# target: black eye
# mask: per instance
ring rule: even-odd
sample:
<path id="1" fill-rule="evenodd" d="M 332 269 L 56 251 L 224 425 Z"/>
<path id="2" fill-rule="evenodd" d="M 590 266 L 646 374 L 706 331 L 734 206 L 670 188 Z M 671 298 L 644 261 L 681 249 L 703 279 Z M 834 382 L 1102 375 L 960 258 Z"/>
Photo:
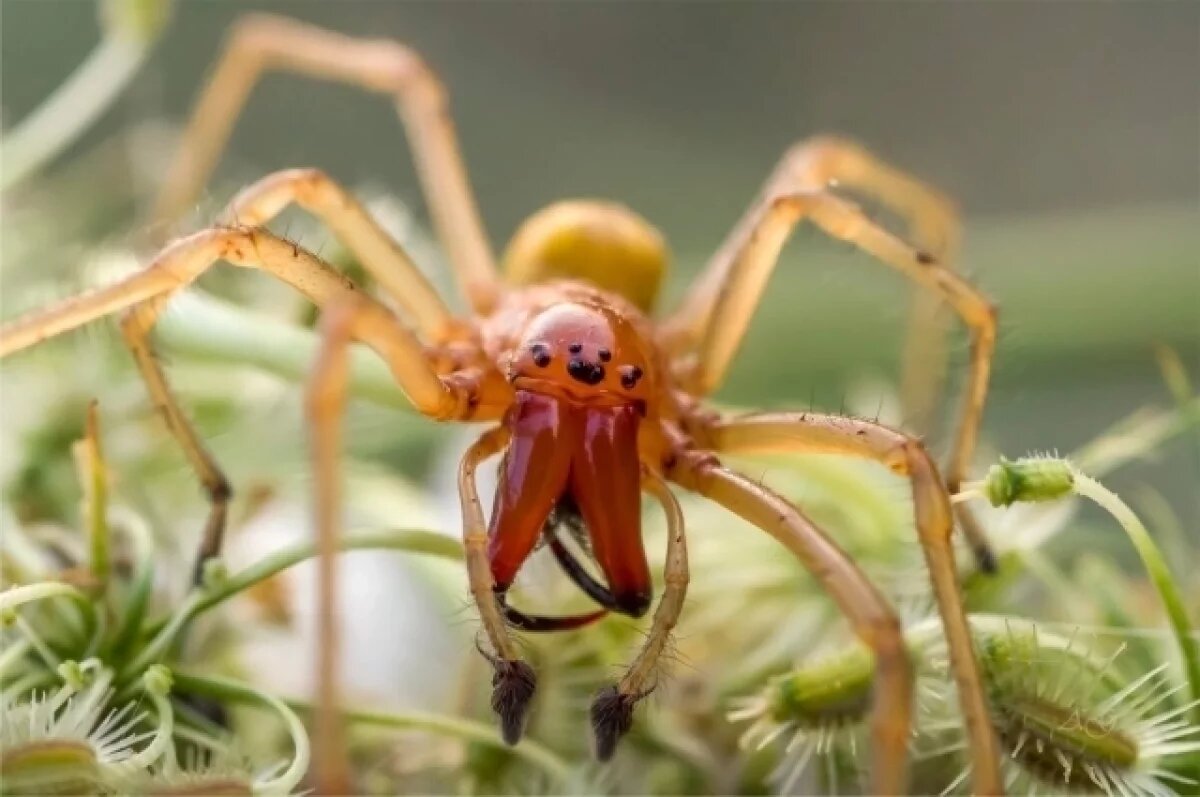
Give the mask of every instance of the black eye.
<path id="1" fill-rule="evenodd" d="M 611 360 L 612 356 L 611 352 L 608 349 L 602 348 L 598 350 L 597 354 L 601 362 L 608 362 Z"/>
<path id="2" fill-rule="evenodd" d="M 533 361 L 536 366 L 544 368 L 550 364 L 551 360 L 551 355 L 548 347 L 544 344 L 533 344 L 530 349 Z"/>
<path id="3" fill-rule="evenodd" d="M 621 385 L 626 389 L 633 389 L 644 374 L 640 367 L 634 365 L 632 366 L 626 366 L 621 369 Z"/>
<path id="4" fill-rule="evenodd" d="M 581 343 L 575 342 L 568 345 L 568 351 L 572 354 L 577 354 L 581 352 L 583 348 Z"/>

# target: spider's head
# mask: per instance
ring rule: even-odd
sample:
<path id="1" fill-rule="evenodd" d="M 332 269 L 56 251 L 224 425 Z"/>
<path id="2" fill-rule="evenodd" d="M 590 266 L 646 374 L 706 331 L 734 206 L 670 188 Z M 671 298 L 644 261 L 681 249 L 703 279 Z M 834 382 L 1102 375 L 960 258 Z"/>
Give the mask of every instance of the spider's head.
<path id="1" fill-rule="evenodd" d="M 497 589 L 503 594 L 542 535 L 554 507 L 568 504 L 577 508 L 586 530 L 590 551 L 607 582 L 605 607 L 638 617 L 648 609 L 652 596 L 651 580 L 641 536 L 639 430 L 654 381 L 646 351 L 629 323 L 617 314 L 586 305 L 566 302 L 546 307 L 527 327 L 508 367 L 516 398 L 504 421 L 513 435 L 502 466 L 489 535 L 489 556 Z"/>
<path id="2" fill-rule="evenodd" d="M 548 394 L 574 404 L 597 406 L 629 405 L 643 415 L 653 390 L 654 374 L 646 346 L 628 321 L 613 311 L 571 302 L 564 302 L 548 307 L 532 319 L 513 352 L 508 368 L 508 376 L 515 389 Z"/>
<path id="3" fill-rule="evenodd" d="M 661 234 L 643 218 L 622 204 L 594 200 L 569 200 L 553 204 L 532 215 L 516 231 L 504 256 L 506 278 L 513 284 L 526 285 L 558 279 L 581 279 L 603 289 L 623 296 L 645 312 L 653 308 L 666 271 L 668 260 L 667 248 Z"/>

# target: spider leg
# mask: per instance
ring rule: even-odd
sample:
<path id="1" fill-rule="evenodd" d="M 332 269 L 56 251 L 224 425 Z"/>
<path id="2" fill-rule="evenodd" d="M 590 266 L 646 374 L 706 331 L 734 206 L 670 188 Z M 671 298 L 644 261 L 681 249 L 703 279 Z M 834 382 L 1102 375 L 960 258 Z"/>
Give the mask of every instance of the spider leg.
<path id="1" fill-rule="evenodd" d="M 946 300 L 973 333 L 970 373 L 955 442 L 946 472 L 946 485 L 956 492 L 970 463 L 985 402 L 996 331 L 996 308 L 975 288 L 928 253 L 909 245 L 870 220 L 858 206 L 831 193 L 819 190 L 774 194 L 754 210 L 753 220 L 732 243 L 720 250 L 700 284 L 715 278 L 719 289 L 703 306 L 710 307 L 695 361 L 692 391 L 707 395 L 721 385 L 786 240 L 798 223 L 807 219 L 833 238 L 850 242 Z M 983 570 L 995 570 L 994 557 L 983 530 L 965 505 L 958 505 L 957 516 Z"/>
<path id="2" fill-rule="evenodd" d="M 671 320 L 686 341 L 699 342 L 719 288 L 726 281 L 732 261 L 730 254 L 754 227 L 760 206 L 777 194 L 805 190 L 819 191 L 836 186 L 854 189 L 882 202 L 905 219 L 912 242 L 950 269 L 956 268 L 961 238 L 961 222 L 953 202 L 941 192 L 882 161 L 856 142 L 832 136 L 820 136 L 798 142 L 786 151 L 768 177 L 756 199 L 724 241 L 706 274 L 694 285 L 679 313 Z M 917 430 L 931 427 L 947 359 L 943 319 L 938 312 L 941 298 L 920 289 L 913 294 L 908 335 L 904 344 L 901 393 L 906 416 Z"/>
<path id="3" fill-rule="evenodd" d="M 870 794 L 893 795 L 905 792 L 909 736 L 912 716 L 913 674 L 897 616 L 882 594 L 870 582 L 850 557 L 790 502 L 748 478 L 716 463 L 715 458 L 700 451 L 681 452 L 667 473 L 669 478 L 687 489 L 711 499 L 771 535 L 791 551 L 816 578 L 852 624 L 854 631 L 875 654 L 876 684 L 871 723 L 872 761 Z"/>
<path id="4" fill-rule="evenodd" d="M 410 48 L 390 40 L 352 38 L 287 18 L 265 14 L 249 14 L 236 21 L 210 79 L 197 101 L 153 211 L 155 221 L 166 228 L 186 211 L 203 187 L 226 144 L 236 120 L 263 72 L 277 70 L 348 84 L 392 97 L 409 139 L 433 220 L 461 287 L 476 312 L 484 313 L 494 306 L 500 287 L 493 254 L 477 210 L 459 148 L 445 90 L 435 74 Z"/>
<path id="5" fill-rule="evenodd" d="M 667 553 L 664 571 L 664 592 L 643 646 L 618 684 L 602 689 L 592 704 L 591 713 L 598 760 L 605 761 L 611 758 L 618 740 L 629 728 L 632 722 L 632 712 L 637 702 L 653 689 L 652 680 L 659 659 L 680 616 L 686 594 L 689 574 L 683 515 L 677 500 L 661 477 L 651 469 L 643 467 L 643 488 L 661 503 L 667 518 Z"/>
<path id="6" fill-rule="evenodd" d="M 843 454 L 877 461 L 911 481 L 916 527 L 925 556 L 946 637 L 971 751 L 975 794 L 1000 794 L 1004 788 L 998 769 L 999 749 L 992 730 L 985 696 L 956 573 L 951 542 L 952 522 L 948 494 L 933 462 L 920 442 L 902 433 L 876 423 L 841 416 L 817 413 L 765 413 L 716 422 L 705 431 L 704 441 L 718 452 L 731 453 L 799 451 Z"/>
<path id="7" fill-rule="evenodd" d="M 313 741 L 314 747 L 312 782 L 315 792 L 321 794 L 344 794 L 353 790 L 338 697 L 340 639 L 337 576 L 337 546 L 341 536 L 342 486 L 341 454 L 343 443 L 341 424 L 345 412 L 349 347 L 351 343 L 357 302 L 352 299 L 339 302 L 324 311 L 321 318 L 322 344 L 312 368 L 305 392 L 313 471 L 315 528 L 318 553 L 316 603 L 317 608 L 315 708 Z"/>
<path id="8" fill-rule="evenodd" d="M 150 338 L 152 328 L 172 294 L 164 293 L 133 306 L 121 314 L 120 326 L 125 342 L 133 356 L 152 402 L 163 418 L 168 430 L 178 443 L 205 491 L 210 507 L 194 562 L 193 584 L 202 582 L 204 564 L 219 554 L 222 546 L 228 506 L 234 494 L 231 485 L 215 459 L 206 448 L 171 389 L 165 373 L 154 352 Z"/>
<path id="9" fill-rule="evenodd" d="M 462 374 L 440 377 L 425 359 L 425 351 L 414 335 L 385 307 L 356 290 L 353 284 L 311 253 L 261 229 L 215 227 L 169 244 L 146 268 L 118 282 L 20 318 L 0 328 L 0 358 L 111 313 L 128 309 L 121 325 L 153 399 L 212 498 L 212 508 L 199 549 L 198 574 L 204 559 L 219 554 L 229 487 L 173 397 L 160 366 L 154 360 L 146 335 L 170 295 L 194 281 L 216 262 L 223 260 L 238 266 L 261 269 L 290 284 L 320 307 L 354 299 L 358 307 L 353 317 L 353 336 L 371 347 L 385 360 L 401 388 L 421 413 L 437 419 L 457 419 L 499 417 L 509 398 L 484 389 L 481 381 Z"/>
<path id="10" fill-rule="evenodd" d="M 487 552 L 488 541 L 487 526 L 477 488 L 475 475 L 479 464 L 503 450 L 511 436 L 507 426 L 496 426 L 483 433 L 464 455 L 459 465 L 458 484 L 463 520 L 464 547 L 471 593 L 495 656 L 486 653 L 494 668 L 492 708 L 499 715 L 504 738 L 510 744 L 516 744 L 523 732 L 529 705 L 536 687 L 536 677 L 531 667 L 521 659 L 509 635 L 501 604 L 496 595 L 495 583 Z"/>
<path id="11" fill-rule="evenodd" d="M 345 188 L 318 169 L 302 168 L 280 171 L 266 176 L 239 193 L 222 215 L 225 222 L 248 226 L 265 226 L 290 204 L 296 203 L 321 219 L 380 284 L 388 297 L 412 319 L 416 328 L 428 341 L 439 342 L 444 338 L 453 321 L 451 312 L 424 275 L 404 250 Z"/>

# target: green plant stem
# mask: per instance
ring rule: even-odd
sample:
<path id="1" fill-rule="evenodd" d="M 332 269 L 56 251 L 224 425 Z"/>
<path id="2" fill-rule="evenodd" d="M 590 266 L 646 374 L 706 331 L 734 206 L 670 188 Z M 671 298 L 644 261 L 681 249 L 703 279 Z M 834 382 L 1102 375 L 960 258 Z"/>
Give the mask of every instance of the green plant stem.
<path id="1" fill-rule="evenodd" d="M 37 631 L 23 616 L 17 614 L 16 623 L 18 628 L 24 637 L 41 658 L 48 668 L 53 671 L 62 663 L 62 659 L 50 648 Z"/>
<path id="2" fill-rule="evenodd" d="M 50 581 L 44 581 L 10 588 L 0 593 L 0 612 L 14 610 L 21 605 L 54 597 L 68 597 L 84 610 L 85 615 L 90 616 L 94 610 L 87 596 L 80 590 L 66 583 Z"/>
<path id="3" fill-rule="evenodd" d="M 5 674 L 8 668 L 25 657 L 32 647 L 31 643 L 25 639 L 18 639 L 5 647 L 0 653 L 0 678 Z"/>
<path id="4" fill-rule="evenodd" d="M 35 110 L 5 136 L 0 151 L 0 189 L 7 189 L 26 178 L 65 149 L 107 109 L 136 73 L 148 54 L 152 41 L 136 41 L 126 37 L 108 34 L 68 78 Z"/>
<path id="5" fill-rule="evenodd" d="M 254 789 L 256 793 L 290 793 L 305 775 L 309 765 L 311 751 L 308 737 L 303 725 L 292 709 L 284 702 L 270 694 L 254 688 L 247 684 L 230 679 L 182 673 L 175 671 L 174 676 L 174 685 L 178 690 L 221 700 L 239 703 L 256 703 L 267 707 L 278 713 L 287 726 L 294 746 L 294 753 L 291 765 L 282 773 L 271 781 L 256 783 Z"/>
<path id="6" fill-rule="evenodd" d="M 196 608 L 206 595 L 202 589 L 194 589 L 159 631 L 154 636 L 150 643 L 130 662 L 123 667 L 117 678 L 118 686 L 126 685 L 139 676 L 150 665 L 158 662 L 186 625 L 197 613 Z"/>
<path id="7" fill-rule="evenodd" d="M 141 519 L 131 516 L 124 525 L 133 540 L 136 557 L 139 563 L 138 568 L 121 614 L 120 624 L 107 650 L 108 659 L 119 660 L 125 656 L 138 637 L 148 604 L 153 585 L 154 571 L 154 555 L 153 542 L 149 530 Z"/>
<path id="8" fill-rule="evenodd" d="M 422 712 L 389 713 L 349 708 L 343 712 L 344 718 L 355 723 L 395 729 L 422 730 L 508 750 L 544 771 L 557 784 L 566 783 L 570 770 L 568 764 L 548 749 L 527 739 L 514 747 L 508 747 L 491 726 L 468 719 Z M 238 703 L 256 702 L 269 704 L 273 701 L 305 713 L 313 711 L 310 702 L 297 699 L 286 699 L 282 702 L 245 684 L 228 679 L 184 673 L 175 671 L 175 687 L 180 691 Z"/>
<path id="9" fill-rule="evenodd" d="M 198 710 L 189 702 L 177 699 L 174 704 L 175 715 L 179 721 L 176 726 L 176 734 L 180 735 L 184 728 L 190 729 L 197 739 L 203 739 L 206 746 L 214 750 L 222 750 L 228 752 L 232 735 L 229 729 L 218 724 Z M 178 674 L 173 671 L 173 675 Z"/>
<path id="10" fill-rule="evenodd" d="M 0 536 L 0 545 L 5 571 L 16 584 L 32 586 L 45 582 L 54 584 L 54 572 L 45 558 L 44 551 L 30 539 L 23 528 L 10 513 L 0 511 L 0 521 L 5 531 Z M 74 633 L 84 634 L 88 626 L 87 617 L 93 609 L 81 592 L 70 607 L 59 600 L 50 604 L 51 609 L 62 623 Z M 0 592 L 0 605 L 3 601 L 6 592 Z"/>
<path id="11" fill-rule="evenodd" d="M 426 731 L 482 744 L 509 751 L 541 769 L 557 784 L 564 784 L 569 777 L 570 767 L 566 762 L 547 748 L 526 738 L 515 746 L 509 747 L 499 736 L 493 726 L 465 718 L 424 712 L 408 711 L 401 713 L 390 713 L 359 709 L 344 709 L 342 713 L 345 719 L 353 723 L 395 729 Z M 310 702 L 289 698 L 287 703 L 301 712 L 310 712 L 314 709 Z"/>
<path id="12" fill-rule="evenodd" d="M 102 610 L 95 615 L 96 621 L 94 625 L 89 639 L 85 647 L 83 655 L 78 658 L 82 659 L 94 658 L 99 652 L 104 641 L 107 636 L 108 626 L 108 612 Z"/>
<path id="13" fill-rule="evenodd" d="M 107 586 L 110 569 L 110 531 L 107 518 L 108 508 L 108 494 L 107 475 L 101 447 L 97 403 L 93 400 L 89 405 L 87 413 L 86 434 L 73 448 L 79 479 L 83 493 L 81 514 L 86 527 L 89 546 L 89 564 L 92 575 L 103 591 Z"/>
<path id="14" fill-rule="evenodd" d="M 256 314 L 192 288 L 176 296 L 156 326 L 156 337 L 167 350 L 204 360 L 253 366 L 295 382 L 301 382 L 307 378 L 320 343 L 319 336 L 311 330 Z M 386 406 L 412 412 L 411 404 L 382 360 L 372 352 L 357 347 L 350 352 L 349 390 L 352 395 Z"/>
<path id="15" fill-rule="evenodd" d="M 349 535 L 337 545 L 340 552 L 369 549 L 402 551 L 436 556 L 458 561 L 462 559 L 462 547 L 458 540 L 439 533 L 422 530 L 397 530 Z M 205 592 L 191 609 L 192 616 L 207 610 L 242 591 L 280 572 L 316 555 L 315 543 L 307 542 L 283 549 L 234 575 L 212 589 Z M 160 633 L 170 619 L 162 619 L 152 624 L 147 630 L 148 636 Z"/>
<path id="16" fill-rule="evenodd" d="M 1084 473 L 1074 470 L 1075 489 L 1078 494 L 1091 500 L 1111 514 L 1123 528 L 1139 556 L 1148 575 L 1159 594 L 1177 642 L 1193 701 L 1200 702 L 1200 645 L 1192 635 L 1186 609 L 1174 579 L 1166 562 L 1150 534 L 1132 510 L 1114 493 Z M 1200 704 L 1192 710 L 1195 721 L 1200 722 Z"/>
<path id="17" fill-rule="evenodd" d="M 170 702 L 165 695 L 149 690 L 145 690 L 154 706 L 157 723 L 152 741 L 145 747 L 118 764 L 120 769 L 127 772 L 135 772 L 150 766 L 158 761 L 169 752 L 174 754 L 171 744 L 174 734 L 174 713 Z"/>
<path id="18" fill-rule="evenodd" d="M 57 676 L 52 670 L 40 669 L 14 681 L 3 689 L 5 696 L 20 697 L 35 689 L 53 684 L 57 680 Z"/>
<path id="19" fill-rule="evenodd" d="M 175 725 L 173 732 L 175 737 L 194 744 L 214 753 L 228 753 L 228 746 L 198 729 L 181 723 Z"/>

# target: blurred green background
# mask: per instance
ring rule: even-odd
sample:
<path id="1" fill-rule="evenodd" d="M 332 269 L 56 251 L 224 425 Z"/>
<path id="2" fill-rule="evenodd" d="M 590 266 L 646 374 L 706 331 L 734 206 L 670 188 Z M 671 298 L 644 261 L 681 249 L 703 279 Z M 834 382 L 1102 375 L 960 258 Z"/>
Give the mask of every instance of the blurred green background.
<path id="1" fill-rule="evenodd" d="M 465 157 L 497 249 L 523 217 L 555 198 L 584 195 L 619 198 L 662 227 L 676 253 L 669 297 L 675 297 L 730 228 L 786 145 L 807 135 L 834 131 L 860 140 L 889 162 L 923 177 L 959 200 L 968 227 L 962 266 L 1001 306 L 999 356 L 984 425 L 986 444 L 1013 457 L 1030 449 L 1069 451 L 1140 405 L 1171 401 L 1153 354 L 1157 342 L 1174 347 L 1195 375 L 1200 357 L 1200 4 L 1182 3 L 482 3 L 340 2 L 182 2 L 148 65 L 75 152 L 145 120 L 181 122 L 233 18 L 251 8 L 285 13 L 351 34 L 396 37 L 418 48 L 449 84 Z M 864 377 L 895 383 L 909 291 L 888 269 L 806 230 L 790 244 L 721 399 L 744 405 L 840 407 Z M 220 206 L 238 186 L 275 168 L 316 164 L 350 185 L 378 186 L 422 208 L 409 155 L 389 102 L 346 88 L 272 74 L 257 90 L 198 218 Z M 0 83 L 5 127 L 18 121 L 65 78 L 99 39 L 95 5 L 89 0 L 2 0 Z M 1186 438 L 1164 447 L 1159 462 L 1136 477 L 1165 491 L 1188 529 L 1200 528 L 1200 461 Z M 955 365 L 965 361 L 965 336 L 953 332 Z"/>

